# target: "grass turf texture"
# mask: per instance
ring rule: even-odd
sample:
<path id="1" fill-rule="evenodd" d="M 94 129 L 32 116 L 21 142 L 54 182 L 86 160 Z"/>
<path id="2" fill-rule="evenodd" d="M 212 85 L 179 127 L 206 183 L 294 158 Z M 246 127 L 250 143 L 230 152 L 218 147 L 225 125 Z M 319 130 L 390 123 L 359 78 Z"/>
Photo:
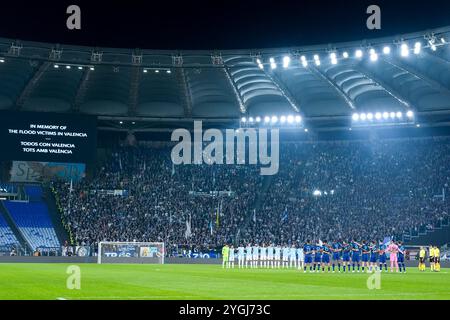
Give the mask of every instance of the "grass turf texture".
<path id="1" fill-rule="evenodd" d="M 366 284 L 369 275 L 360 273 L 332 274 L 304 273 L 297 270 L 245 269 L 223 269 L 217 265 L 111 265 L 81 264 L 81 290 L 67 290 L 66 281 L 69 276 L 66 272 L 68 264 L 0 264 L 0 299 L 68 299 L 169 299 L 173 300 L 186 299 L 235 299 L 367 299 L 443 299 L 450 300 L 450 269 L 442 269 L 440 273 L 433 273 L 428 269 L 422 274 L 415 268 L 408 269 L 406 274 L 381 273 L 381 290 L 369 290 Z"/>

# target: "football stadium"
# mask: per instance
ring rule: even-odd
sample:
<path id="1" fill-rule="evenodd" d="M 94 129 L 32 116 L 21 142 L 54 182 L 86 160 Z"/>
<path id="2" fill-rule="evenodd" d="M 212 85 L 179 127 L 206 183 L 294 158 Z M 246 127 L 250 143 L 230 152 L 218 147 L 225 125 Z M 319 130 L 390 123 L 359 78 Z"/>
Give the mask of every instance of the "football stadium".
<path id="1" fill-rule="evenodd" d="M 311 46 L 238 50 L 158 50 L 92 47 L 0 38 L 0 300 L 450 300 L 450 26 L 435 29 L 371 39 Z"/>

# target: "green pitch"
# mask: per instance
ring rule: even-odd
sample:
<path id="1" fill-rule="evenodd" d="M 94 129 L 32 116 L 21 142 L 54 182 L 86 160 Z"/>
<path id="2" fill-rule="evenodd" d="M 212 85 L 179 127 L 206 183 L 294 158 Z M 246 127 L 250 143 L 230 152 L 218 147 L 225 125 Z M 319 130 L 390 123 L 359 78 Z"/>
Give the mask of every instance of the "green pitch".
<path id="1" fill-rule="evenodd" d="M 22 264 L 0 264 L 0 299 L 171 299 L 175 300 L 182 299 L 443 299 L 450 300 L 450 269 L 444 269 L 439 273 L 433 273 L 427 270 L 424 274 L 411 267 L 406 274 L 381 274 L 381 290 L 369 290 L 367 286 L 368 274 L 355 273 L 345 274 L 330 274 L 304 273 L 296 270 L 224 269 L 217 265 L 110 265 L 80 264 L 81 276 L 81 288 L 77 290 L 67 289 L 67 280 L 70 275 L 66 273 L 68 264 Z"/>

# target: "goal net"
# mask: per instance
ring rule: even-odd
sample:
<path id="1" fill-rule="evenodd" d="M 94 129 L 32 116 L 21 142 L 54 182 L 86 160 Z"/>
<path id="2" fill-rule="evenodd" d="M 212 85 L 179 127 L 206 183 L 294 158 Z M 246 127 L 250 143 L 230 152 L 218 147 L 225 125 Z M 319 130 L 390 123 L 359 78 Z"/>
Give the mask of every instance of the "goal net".
<path id="1" fill-rule="evenodd" d="M 99 242 L 98 247 L 97 261 L 99 264 L 106 263 L 121 263 L 152 264 L 164 264 L 164 242 Z"/>

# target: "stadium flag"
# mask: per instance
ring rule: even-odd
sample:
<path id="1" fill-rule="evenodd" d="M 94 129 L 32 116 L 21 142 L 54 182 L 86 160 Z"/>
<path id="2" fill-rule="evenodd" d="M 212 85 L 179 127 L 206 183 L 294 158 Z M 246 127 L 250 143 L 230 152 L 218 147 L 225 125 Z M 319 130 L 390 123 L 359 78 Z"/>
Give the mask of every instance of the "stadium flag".
<path id="1" fill-rule="evenodd" d="M 288 216 L 287 206 L 286 206 L 282 217 L 281 222 L 285 222 L 283 221 L 287 220 Z"/>
<path id="2" fill-rule="evenodd" d="M 69 191 L 71 194 L 73 190 L 73 181 L 71 178 Z"/>
<path id="3" fill-rule="evenodd" d="M 256 209 L 254 209 L 253 214 L 253 222 L 256 223 Z"/>
<path id="4" fill-rule="evenodd" d="M 219 214 L 220 216 L 219 211 L 219 205 L 216 210 L 216 226 L 219 227 Z"/>
<path id="5" fill-rule="evenodd" d="M 213 235 L 213 224 L 211 220 L 210 221 L 210 225 L 209 223 L 210 229 L 210 234 Z"/>
<path id="6" fill-rule="evenodd" d="M 191 216 L 189 216 L 189 221 L 187 218 L 186 222 L 186 226 L 185 237 L 186 239 L 191 237 L 192 233 L 191 232 Z"/>

